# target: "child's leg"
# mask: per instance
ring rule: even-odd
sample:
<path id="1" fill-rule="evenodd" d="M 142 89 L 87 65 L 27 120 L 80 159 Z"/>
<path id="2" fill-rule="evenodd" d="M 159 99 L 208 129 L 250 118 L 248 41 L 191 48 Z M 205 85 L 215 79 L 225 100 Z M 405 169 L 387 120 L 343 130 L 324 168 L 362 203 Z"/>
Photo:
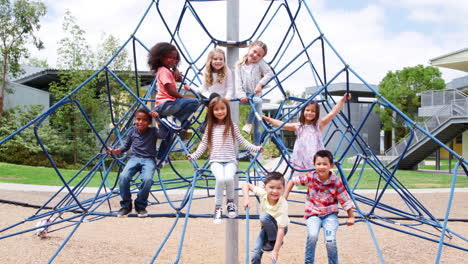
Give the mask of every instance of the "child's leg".
<path id="1" fill-rule="evenodd" d="M 142 182 L 138 193 L 137 198 L 135 201 L 135 208 L 138 209 L 145 209 L 148 203 L 148 198 L 153 182 L 153 177 L 155 169 L 155 163 L 154 159 L 150 158 L 144 158 L 141 160 L 142 166 L 140 177 Z"/>
<path id="2" fill-rule="evenodd" d="M 225 184 L 224 171 L 223 165 L 221 163 L 213 162 L 210 167 L 212 172 L 215 177 L 216 181 L 215 188 L 215 206 L 219 207 L 222 205 L 223 193 Z"/>
<path id="3" fill-rule="evenodd" d="M 306 248 L 305 257 L 305 264 L 314 263 L 315 254 L 315 250 L 318 238 L 320 228 L 322 224 L 322 219 L 316 216 L 311 216 L 306 220 L 307 232 Z"/>
<path id="4" fill-rule="evenodd" d="M 251 110 L 253 117 L 253 129 L 254 127 L 253 134 L 253 140 L 255 145 L 259 145 L 261 140 L 261 136 L 262 128 L 260 122 L 255 116 L 257 112 L 261 117 L 262 113 L 262 99 L 259 97 L 255 97 L 257 96 L 253 97 L 253 102 L 256 113 L 252 110 L 251 108 Z"/>
<path id="5" fill-rule="evenodd" d="M 182 123 L 188 119 L 197 109 L 200 104 L 199 100 L 195 98 L 181 98 L 176 100 L 176 104 L 173 107 L 175 111 L 173 115 Z"/>
<path id="6" fill-rule="evenodd" d="M 266 241 L 275 241 L 277 236 L 278 228 L 276 220 L 269 214 L 264 212 L 260 213 L 259 218 L 266 235 Z"/>
<path id="7" fill-rule="evenodd" d="M 119 190 L 122 200 L 120 204 L 122 208 L 130 209 L 131 211 L 132 207 L 132 204 L 130 188 L 130 182 L 133 176 L 140 170 L 141 166 L 139 162 L 138 158 L 132 157 L 127 162 L 123 170 L 119 176 Z"/>
<path id="8" fill-rule="evenodd" d="M 236 163 L 230 162 L 225 164 L 224 165 L 224 179 L 226 186 L 226 192 L 227 200 L 234 200 L 234 193 L 235 195 L 234 188 L 234 179 L 237 169 Z"/>
<path id="9" fill-rule="evenodd" d="M 264 229 L 263 226 L 255 242 L 254 248 L 252 251 L 251 263 L 254 264 L 260 264 L 263 253 L 263 252 L 262 248 L 265 242 L 266 238 L 266 234 Z"/>
<path id="10" fill-rule="evenodd" d="M 330 214 L 325 217 L 322 222 L 322 226 L 324 231 L 324 235 L 327 252 L 328 258 L 328 262 L 329 264 L 333 264 L 338 263 L 338 256 L 336 240 L 336 234 L 339 224 L 337 214 Z"/>

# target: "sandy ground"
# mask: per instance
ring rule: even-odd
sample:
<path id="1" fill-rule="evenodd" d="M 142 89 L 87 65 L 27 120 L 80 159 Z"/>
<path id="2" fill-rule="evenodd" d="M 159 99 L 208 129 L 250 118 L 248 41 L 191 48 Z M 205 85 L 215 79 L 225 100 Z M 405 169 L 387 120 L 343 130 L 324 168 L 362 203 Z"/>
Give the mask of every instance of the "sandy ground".
<path id="1" fill-rule="evenodd" d="M 124 218 L 107 217 L 97 221 L 83 223 L 55 259 L 53 263 L 149 263 L 156 252 L 168 231 L 174 223 L 174 218 L 138 218 L 134 217 Z M 180 263 L 225 263 L 225 234 L 226 220 L 220 225 L 214 225 L 210 218 L 189 218 Z M 47 263 L 72 230 L 72 227 L 49 233 L 49 238 L 41 239 L 30 232 L 0 240 L 0 263 Z M 434 263 L 438 244 L 375 225 L 371 225 L 386 263 Z M 360 222 L 351 227 L 341 226 L 337 235 L 340 263 L 379 263 L 379 258 L 367 224 Z M 280 253 L 280 263 L 304 263 L 305 226 L 291 225 Z M 2 229 L 21 221 L 34 214 L 36 209 L 0 203 L 0 228 Z M 160 253 L 155 263 L 171 263 L 177 258 L 177 251 L 181 238 L 184 219 L 180 219 L 173 233 Z M 0 199 L 20 201 L 35 204 L 42 204 L 52 194 L 44 192 L 0 191 Z M 444 217 L 448 194 L 443 193 L 414 195 L 437 217 Z M 468 192 L 456 194 L 450 218 L 468 218 Z M 466 263 L 468 252 L 444 246 L 441 263 Z M 213 213 L 213 198 L 194 200 L 191 213 Z M 233 220 L 238 222 L 239 234 L 239 263 L 245 263 L 245 220 Z M 449 228 L 468 238 L 468 222 L 450 222 Z M 316 263 L 326 263 L 326 251 L 321 238 L 316 249 Z M 251 220 L 249 239 L 251 249 L 259 229 L 259 220 Z M 386 194 L 383 201 L 395 206 L 405 206 L 396 194 Z M 2 232 L 2 236 L 36 226 L 36 220 L 21 225 L 10 230 Z M 148 206 L 149 213 L 175 212 L 166 205 Z M 290 214 L 303 214 L 303 204 L 290 203 Z M 445 241 L 467 248 L 468 243 L 456 237 Z M 114 210 L 118 209 L 118 198 L 110 200 Z M 270 263 L 269 253 L 265 253 L 262 263 Z M 99 211 L 109 212 L 107 205 L 103 205 Z M 433 228 L 424 226 L 419 228 L 432 232 Z M 164 202 L 164 196 L 157 194 L 159 200 Z M 299 216 L 294 221 L 305 222 Z M 303 196 L 296 196 L 297 200 L 303 200 Z M 252 208 L 252 213 L 256 213 L 256 208 Z M 63 216 L 73 216 L 72 212 Z M 411 233 L 416 231 L 407 228 Z M 391 223 L 392 227 L 400 227 Z M 245 213 L 241 208 L 240 213 Z"/>

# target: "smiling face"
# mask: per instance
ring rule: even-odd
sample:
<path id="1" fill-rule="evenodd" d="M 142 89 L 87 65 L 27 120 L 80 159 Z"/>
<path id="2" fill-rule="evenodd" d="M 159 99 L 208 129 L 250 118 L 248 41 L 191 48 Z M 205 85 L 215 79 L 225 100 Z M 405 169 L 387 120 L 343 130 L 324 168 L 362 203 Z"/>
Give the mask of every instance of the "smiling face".
<path id="1" fill-rule="evenodd" d="M 218 52 L 214 52 L 211 59 L 211 66 L 213 70 L 213 72 L 218 72 L 224 67 L 225 63 L 225 58 L 223 53 Z"/>
<path id="2" fill-rule="evenodd" d="M 246 63 L 247 65 L 258 62 L 264 57 L 265 53 L 264 49 L 259 46 L 251 46 L 247 54 L 247 59 Z"/>
<path id="3" fill-rule="evenodd" d="M 269 203 L 273 205 L 277 203 L 277 202 L 282 195 L 284 190 L 284 186 L 282 181 L 280 180 L 270 180 L 269 182 L 265 184 L 265 190 L 267 193 L 267 198 Z"/>
<path id="4" fill-rule="evenodd" d="M 305 122 L 308 124 L 312 123 L 313 119 L 314 121 L 317 115 L 317 105 L 315 104 L 310 104 L 304 108 L 304 114 Z"/>
<path id="5" fill-rule="evenodd" d="M 213 108 L 213 116 L 214 116 L 217 123 L 224 123 L 224 121 L 227 115 L 227 110 L 226 103 L 222 101 L 219 102 L 215 104 Z"/>
<path id="6" fill-rule="evenodd" d="M 316 156 L 314 165 L 316 172 L 319 176 L 319 178 L 323 181 L 329 178 L 330 176 L 330 171 L 334 166 L 334 164 L 330 162 L 329 158 L 327 157 Z"/>
<path id="7" fill-rule="evenodd" d="M 149 115 L 146 114 L 141 112 L 137 112 L 135 116 L 135 125 L 140 133 L 144 133 L 147 130 L 151 123 L 151 119 Z"/>
<path id="8" fill-rule="evenodd" d="M 164 66 L 170 69 L 177 65 L 178 61 L 178 54 L 177 50 L 173 50 L 168 53 L 167 54 L 167 55 L 163 57 L 162 62 Z"/>

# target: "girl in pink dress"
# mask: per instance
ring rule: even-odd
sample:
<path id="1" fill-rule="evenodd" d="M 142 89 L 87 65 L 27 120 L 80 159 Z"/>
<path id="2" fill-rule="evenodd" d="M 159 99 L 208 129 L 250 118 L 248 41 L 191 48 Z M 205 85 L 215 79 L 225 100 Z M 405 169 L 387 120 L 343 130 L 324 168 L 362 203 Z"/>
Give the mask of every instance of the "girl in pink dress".
<path id="1" fill-rule="evenodd" d="M 296 132 L 297 135 L 292 155 L 290 162 L 292 163 L 294 169 L 309 170 L 314 168 L 313 157 L 318 150 L 325 149 L 322 137 L 323 128 L 327 126 L 332 120 L 341 110 L 346 101 L 351 99 L 351 94 L 345 94 L 342 98 L 327 115 L 320 119 L 320 108 L 317 102 L 313 101 L 303 108 L 300 114 L 299 123 L 287 123 L 281 128 L 283 129 Z M 282 125 L 284 122 L 263 115 L 263 120 L 277 127 Z"/>

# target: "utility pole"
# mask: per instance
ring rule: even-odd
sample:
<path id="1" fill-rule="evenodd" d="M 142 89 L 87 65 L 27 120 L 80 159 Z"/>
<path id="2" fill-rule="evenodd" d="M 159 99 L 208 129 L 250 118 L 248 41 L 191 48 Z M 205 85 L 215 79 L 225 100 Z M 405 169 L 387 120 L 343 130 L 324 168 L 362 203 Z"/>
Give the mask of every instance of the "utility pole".
<path id="1" fill-rule="evenodd" d="M 238 264 L 238 231 L 239 227 L 237 219 L 227 219 L 226 227 L 225 246 L 226 251 L 225 260 L 225 264 Z M 228 42 L 233 42 L 238 41 L 239 37 L 239 0 L 227 0 L 227 38 Z M 227 54 L 226 63 L 232 71 L 234 73 L 234 72 L 235 64 L 239 57 L 239 48 L 235 45 L 227 45 Z M 238 101 L 230 102 L 231 114 L 234 123 L 239 124 L 239 105 Z M 238 176 L 235 174 L 234 181 L 234 188 L 238 189 L 239 183 Z M 238 193 L 236 190 L 234 198 L 234 202 L 238 205 L 238 210 L 240 207 L 238 202 L 239 200 Z M 237 151 L 238 153 L 238 146 L 236 146 Z"/>

